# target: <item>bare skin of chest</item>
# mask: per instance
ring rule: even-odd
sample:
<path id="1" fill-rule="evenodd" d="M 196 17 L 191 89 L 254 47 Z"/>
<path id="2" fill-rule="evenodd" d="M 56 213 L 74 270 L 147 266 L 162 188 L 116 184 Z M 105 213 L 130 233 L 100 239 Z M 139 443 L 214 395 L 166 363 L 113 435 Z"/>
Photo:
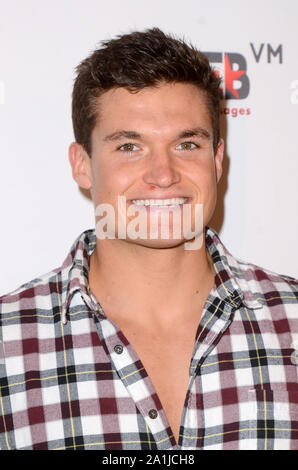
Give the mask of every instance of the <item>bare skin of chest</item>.
<path id="1" fill-rule="evenodd" d="M 124 325 L 119 325 L 139 357 L 143 364 L 160 400 L 173 433 L 176 441 L 178 443 L 180 424 L 189 381 L 189 368 L 195 342 L 195 338 L 196 328 L 170 331 L 165 335 L 160 335 L 153 331 L 149 334 Z"/>

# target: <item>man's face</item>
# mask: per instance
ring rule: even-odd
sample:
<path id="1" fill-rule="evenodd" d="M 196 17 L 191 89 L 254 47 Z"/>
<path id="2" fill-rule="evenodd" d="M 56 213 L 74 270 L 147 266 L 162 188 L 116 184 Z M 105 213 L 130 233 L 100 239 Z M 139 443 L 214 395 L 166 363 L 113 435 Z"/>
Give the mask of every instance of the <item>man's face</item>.
<path id="1" fill-rule="evenodd" d="M 153 87 L 147 87 L 136 93 L 132 93 L 123 88 L 116 88 L 104 93 L 99 99 L 99 119 L 92 133 L 92 158 L 85 161 L 89 168 L 91 193 L 95 208 L 101 203 L 110 203 L 115 209 L 116 235 L 117 233 L 117 210 L 118 196 L 126 196 L 127 207 L 137 201 L 156 199 L 187 198 L 186 204 L 203 204 L 203 226 L 205 227 L 212 215 L 215 208 L 217 183 L 222 173 L 223 141 L 220 142 L 215 155 L 213 148 L 213 134 L 211 121 L 203 93 L 194 85 L 183 83 L 171 83 Z M 182 238 L 178 240 L 168 239 L 147 240 L 139 239 L 132 241 L 145 246 L 164 247 L 175 246 L 185 241 L 183 237 L 183 222 L 181 222 Z M 174 221 L 173 210 L 162 208 L 158 211 L 169 211 L 170 232 L 172 235 Z M 194 228 L 194 209 L 192 215 L 192 228 Z M 127 216 L 127 223 L 136 216 Z M 147 218 L 149 231 L 151 217 Z M 150 208 L 146 213 L 148 217 Z"/>

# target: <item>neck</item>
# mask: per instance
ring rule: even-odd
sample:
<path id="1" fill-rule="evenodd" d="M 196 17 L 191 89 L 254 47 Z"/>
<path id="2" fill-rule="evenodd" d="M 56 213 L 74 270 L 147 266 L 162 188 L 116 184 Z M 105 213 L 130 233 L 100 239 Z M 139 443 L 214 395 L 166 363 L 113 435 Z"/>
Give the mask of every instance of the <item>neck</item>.
<path id="1" fill-rule="evenodd" d="M 205 245 L 205 238 L 201 250 L 184 250 L 183 244 L 175 248 L 159 249 L 150 248 L 120 240 L 112 240 L 106 239 L 99 242 L 90 258 L 89 287 L 103 308 L 107 316 L 128 321 L 131 320 L 150 325 L 174 325 L 177 320 L 177 325 L 183 319 L 197 317 L 199 309 L 201 309 L 214 283 L 214 275 L 213 264 Z"/>

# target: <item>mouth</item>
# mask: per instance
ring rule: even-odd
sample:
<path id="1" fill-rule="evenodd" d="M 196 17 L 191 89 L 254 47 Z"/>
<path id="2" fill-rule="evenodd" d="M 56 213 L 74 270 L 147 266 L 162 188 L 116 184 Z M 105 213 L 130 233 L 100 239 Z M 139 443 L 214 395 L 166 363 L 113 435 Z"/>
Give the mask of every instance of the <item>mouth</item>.
<path id="1" fill-rule="evenodd" d="M 183 206 L 183 204 L 189 203 L 191 199 L 190 197 L 176 197 L 178 198 L 160 199 L 136 199 L 130 200 L 130 203 L 135 204 L 133 205 L 139 206 L 146 207 L 146 209 L 152 209 L 154 210 L 159 209 L 157 210 L 172 209 L 179 208 Z"/>
<path id="2" fill-rule="evenodd" d="M 191 197 L 175 197 L 177 198 L 161 199 L 134 199 L 129 202 L 137 207 L 141 207 L 146 209 L 146 211 L 151 213 L 154 212 L 176 211 L 180 211 L 183 209 L 183 205 L 191 201 Z"/>

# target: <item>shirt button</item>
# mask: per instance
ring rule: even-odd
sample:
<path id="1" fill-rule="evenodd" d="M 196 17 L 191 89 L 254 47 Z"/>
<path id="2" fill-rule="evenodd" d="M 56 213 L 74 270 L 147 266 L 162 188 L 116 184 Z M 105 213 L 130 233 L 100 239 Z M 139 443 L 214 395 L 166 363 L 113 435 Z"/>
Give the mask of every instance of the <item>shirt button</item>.
<path id="1" fill-rule="evenodd" d="M 150 415 L 148 416 L 152 419 L 153 419 L 157 418 L 158 414 L 156 409 L 151 409 L 148 414 Z"/>
<path id="2" fill-rule="evenodd" d="M 121 345 L 117 345 L 114 347 L 114 351 L 118 354 L 121 354 L 123 351 L 123 346 Z"/>

